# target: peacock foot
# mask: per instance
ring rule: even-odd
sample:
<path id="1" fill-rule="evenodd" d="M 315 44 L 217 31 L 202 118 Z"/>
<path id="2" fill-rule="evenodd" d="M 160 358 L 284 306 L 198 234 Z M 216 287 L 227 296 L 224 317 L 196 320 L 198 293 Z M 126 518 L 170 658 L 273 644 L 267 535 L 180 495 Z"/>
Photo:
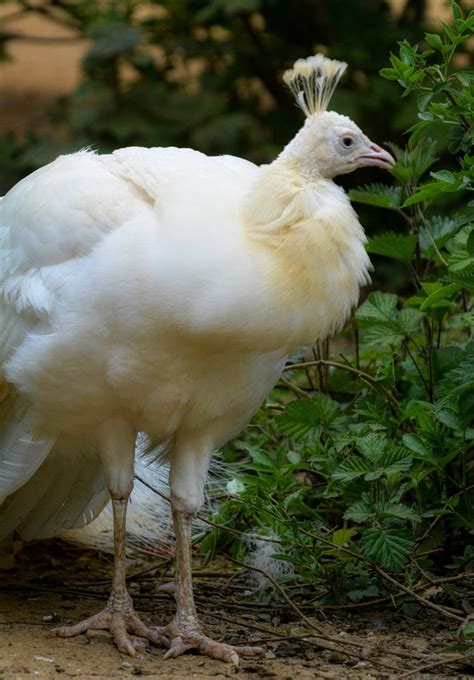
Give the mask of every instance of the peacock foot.
<path id="1" fill-rule="evenodd" d="M 157 633 L 161 641 L 166 643 L 168 650 L 164 656 L 165 659 L 177 657 L 190 650 L 194 650 L 200 654 L 207 656 L 211 658 L 233 664 L 237 667 L 239 664 L 239 654 L 246 656 L 255 656 L 263 654 L 264 650 L 260 647 L 256 646 L 235 646 L 224 643 L 218 642 L 206 636 L 202 633 L 198 624 L 194 627 L 179 626 L 175 621 L 166 626 L 157 629 Z"/>
<path id="2" fill-rule="evenodd" d="M 147 639 L 156 644 L 162 644 L 166 642 L 155 629 L 150 628 L 144 624 L 134 610 L 132 601 L 128 593 L 121 605 L 112 594 L 105 608 L 100 612 L 76 624 L 55 628 L 50 632 L 54 635 L 65 638 L 76 636 L 85 633 L 89 630 L 109 630 L 119 651 L 135 657 L 137 652 L 135 645 L 129 634 Z"/>

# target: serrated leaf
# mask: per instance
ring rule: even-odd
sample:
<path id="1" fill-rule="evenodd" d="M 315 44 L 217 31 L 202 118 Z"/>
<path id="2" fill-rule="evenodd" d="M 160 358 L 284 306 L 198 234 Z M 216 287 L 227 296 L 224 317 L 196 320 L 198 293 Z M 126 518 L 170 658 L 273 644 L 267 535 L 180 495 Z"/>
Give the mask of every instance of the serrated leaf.
<path id="1" fill-rule="evenodd" d="M 422 320 L 424 315 L 417 310 L 412 308 L 403 308 L 398 314 L 396 322 L 399 332 L 403 334 L 407 334 L 412 332 L 418 329 Z"/>
<path id="2" fill-rule="evenodd" d="M 357 443 L 357 447 L 361 454 L 371 462 L 377 462 L 383 454 L 387 446 L 387 442 L 386 438 L 375 433 L 370 433 L 363 437 L 357 438 L 356 443 Z"/>
<path id="3" fill-rule="evenodd" d="M 377 291 L 370 294 L 363 304 L 358 309 L 356 313 L 356 318 L 360 320 L 371 320 L 387 322 L 388 321 L 393 321 L 397 315 L 397 296 L 393 294 Z"/>
<path id="4" fill-rule="evenodd" d="M 391 527 L 374 527 L 365 530 L 361 538 L 362 550 L 366 557 L 373 561 L 379 566 L 390 570 L 394 572 L 398 572 L 407 564 L 410 554 L 414 547 L 414 541 L 405 534 L 405 536 L 399 528 Z"/>
<path id="5" fill-rule="evenodd" d="M 400 344 L 403 339 L 404 335 L 397 330 L 390 329 L 385 325 L 373 325 L 364 332 L 364 341 L 367 345 L 384 347 L 397 345 Z"/>
<path id="6" fill-rule="evenodd" d="M 404 235 L 393 232 L 386 232 L 370 239 L 366 249 L 370 253 L 390 257 L 404 263 L 409 263 L 412 257 L 418 240 L 416 235 Z"/>
<path id="7" fill-rule="evenodd" d="M 291 437 L 299 439 L 313 439 L 319 435 L 321 428 L 327 429 L 340 427 L 340 423 L 344 420 L 344 416 L 341 416 L 341 409 L 339 404 L 324 394 L 320 393 L 315 393 L 311 400 L 299 400 L 291 402 L 286 406 L 285 412 L 276 419 L 281 431 Z"/>
<path id="8" fill-rule="evenodd" d="M 421 522 L 421 517 L 413 509 L 404 504 L 400 503 L 386 503 L 381 510 L 381 515 L 388 517 L 392 517 L 406 520 L 414 522 Z"/>
<path id="9" fill-rule="evenodd" d="M 299 400 L 288 403 L 286 407 L 285 412 L 276 419 L 277 424 L 280 430 L 287 435 L 296 439 L 315 438 L 319 433 L 320 428 L 315 416 L 315 412 L 311 403 L 307 401 Z"/>
<path id="10" fill-rule="evenodd" d="M 434 241 L 439 248 L 443 247 L 449 240 L 453 238 L 462 226 L 470 223 L 473 218 L 472 214 L 455 214 L 457 215 L 447 217 L 445 216 L 435 216 L 428 219 L 426 226 L 423 226 L 420 232 L 420 247 L 424 250 L 429 250 L 432 246 Z"/>
<path id="11" fill-rule="evenodd" d="M 378 183 L 364 186 L 350 191 L 349 194 L 350 199 L 356 202 L 380 207 L 388 209 L 399 209 L 401 201 L 401 187 L 385 185 Z"/>
<path id="12" fill-rule="evenodd" d="M 413 458 L 409 451 L 400 446 L 393 446 L 393 445 L 385 450 L 378 461 L 378 465 L 382 470 L 384 475 L 391 475 L 406 471 L 411 467 Z"/>
<path id="13" fill-rule="evenodd" d="M 371 509 L 367 500 L 358 500 L 349 507 L 344 514 L 344 518 L 353 521 L 357 523 L 363 523 L 370 519 L 370 518 L 374 516 L 374 512 Z"/>

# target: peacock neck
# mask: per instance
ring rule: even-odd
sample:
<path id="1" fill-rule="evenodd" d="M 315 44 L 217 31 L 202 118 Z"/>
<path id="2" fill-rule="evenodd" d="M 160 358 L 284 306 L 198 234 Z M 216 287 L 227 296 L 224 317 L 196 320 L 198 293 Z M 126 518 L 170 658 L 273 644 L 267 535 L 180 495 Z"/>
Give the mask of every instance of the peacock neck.
<path id="1" fill-rule="evenodd" d="M 358 298 L 360 286 L 368 281 L 369 260 L 364 247 L 365 235 L 344 191 L 329 179 L 309 177 L 302 173 L 297 161 L 291 155 L 279 158 L 269 166 L 262 167 L 260 175 L 248 195 L 244 208 L 246 234 L 258 266 L 262 272 L 269 295 L 278 301 L 279 314 L 288 314 L 288 330 L 294 333 L 294 344 L 303 344 L 325 335 L 343 323 Z"/>

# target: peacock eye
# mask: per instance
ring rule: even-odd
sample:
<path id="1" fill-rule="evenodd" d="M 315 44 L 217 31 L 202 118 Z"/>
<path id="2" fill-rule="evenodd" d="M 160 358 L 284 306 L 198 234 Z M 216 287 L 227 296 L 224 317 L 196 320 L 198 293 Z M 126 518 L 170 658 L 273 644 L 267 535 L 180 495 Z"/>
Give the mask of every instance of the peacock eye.
<path id="1" fill-rule="evenodd" d="M 346 148 L 350 148 L 353 144 L 354 143 L 354 139 L 352 137 L 348 136 L 344 136 L 342 139 L 343 146 Z"/>

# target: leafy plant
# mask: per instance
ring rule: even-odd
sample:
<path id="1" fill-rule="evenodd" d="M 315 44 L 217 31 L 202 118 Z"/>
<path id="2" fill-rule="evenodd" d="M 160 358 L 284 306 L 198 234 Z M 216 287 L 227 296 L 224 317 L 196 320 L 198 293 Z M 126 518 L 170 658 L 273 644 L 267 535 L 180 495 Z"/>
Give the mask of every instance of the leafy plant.
<path id="1" fill-rule="evenodd" d="M 474 283 L 473 179 L 473 72 L 454 68 L 457 50 L 474 33 L 474 11 L 464 18 L 456 2 L 452 4 L 453 25 L 441 24 L 442 34 L 425 34 L 425 47 L 400 42 L 398 55 L 391 55 L 391 68 L 382 69 L 381 75 L 402 85 L 403 95 L 418 94 L 418 121 L 409 128 L 407 148 L 392 147 L 398 162 L 393 170 L 394 186 L 374 184 L 351 191 L 351 200 L 393 212 L 398 218 L 397 229 L 375 235 L 368 243 L 367 251 L 406 270 L 409 282 L 402 293 L 375 290 L 369 294 L 346 329 L 344 341 L 333 340 L 334 356 L 319 346 L 294 368 L 287 366 L 284 383 L 275 390 L 242 439 L 232 442 L 222 455 L 237 465 L 231 493 L 213 518 L 243 532 L 279 537 L 281 548 L 276 558 L 293 564 L 292 580 L 316 588 L 319 602 L 356 602 L 392 591 L 391 573 L 406 587 L 419 578 L 442 576 L 455 560 L 462 569 L 466 544 L 473 535 L 472 470 L 474 399 L 474 355 L 472 295 Z M 219 545 L 234 554 L 242 552 L 242 543 L 223 529 L 216 529 L 202 542 L 204 552 Z M 447 130 L 447 144 L 434 142 L 440 127 Z"/>

